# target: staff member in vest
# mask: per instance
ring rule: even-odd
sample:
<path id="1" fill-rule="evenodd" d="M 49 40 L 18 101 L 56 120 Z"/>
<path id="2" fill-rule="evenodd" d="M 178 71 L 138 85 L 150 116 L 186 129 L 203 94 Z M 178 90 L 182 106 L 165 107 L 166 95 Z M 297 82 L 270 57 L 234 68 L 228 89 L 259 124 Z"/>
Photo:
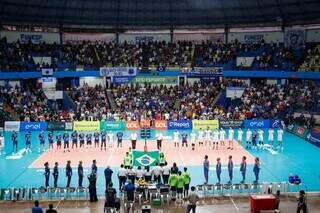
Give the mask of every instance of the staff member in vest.
<path id="1" fill-rule="evenodd" d="M 216 171 L 217 178 L 218 180 L 218 184 L 220 184 L 221 180 L 221 171 L 222 173 L 221 164 L 221 159 L 219 158 L 217 158 Z"/>
<path id="2" fill-rule="evenodd" d="M 64 144 L 64 153 L 66 150 L 66 148 L 68 152 L 70 152 L 69 147 L 69 136 L 68 132 L 65 132 L 63 136 Z"/>
<path id="3" fill-rule="evenodd" d="M 163 152 L 160 152 L 159 162 L 160 166 L 164 166 L 164 165 L 166 161 L 166 159 Z"/>
<path id="4" fill-rule="evenodd" d="M 162 146 L 163 134 L 160 132 L 158 132 L 156 136 L 157 144 L 157 149 L 160 150 L 161 150 Z"/>
<path id="5" fill-rule="evenodd" d="M 122 191 L 122 187 L 125 183 L 126 182 L 127 170 L 125 169 L 123 164 L 122 163 L 118 171 L 119 186 L 119 190 Z"/>
<path id="6" fill-rule="evenodd" d="M 231 184 L 232 183 L 233 175 L 233 164 L 232 157 L 230 154 L 228 164 L 229 182 L 227 183 Z"/>
<path id="7" fill-rule="evenodd" d="M 117 147 L 120 147 L 118 146 L 122 147 L 122 145 L 123 133 L 121 132 L 117 132 L 116 137 L 117 135 Z"/>
<path id="8" fill-rule="evenodd" d="M 208 182 L 208 180 L 209 176 L 208 178 L 209 172 L 209 162 L 208 157 L 206 154 L 204 160 L 203 164 L 204 174 L 205 180 L 205 184 L 209 183 Z"/>
<path id="9" fill-rule="evenodd" d="M 94 136 L 94 147 L 96 147 L 94 148 L 99 147 L 100 134 L 99 134 L 98 130 L 96 130 L 93 136 Z"/>
<path id="10" fill-rule="evenodd" d="M 44 151 L 45 140 L 44 131 L 42 130 L 39 135 L 39 138 L 40 144 L 38 152 L 41 153 L 39 152 Z"/>
<path id="11" fill-rule="evenodd" d="M 101 133 L 101 151 L 102 151 L 104 147 L 104 150 L 106 150 L 106 145 L 107 135 L 105 129 L 103 129 Z"/>
<path id="12" fill-rule="evenodd" d="M 46 188 L 49 187 L 49 182 L 50 172 L 49 163 L 47 162 L 43 165 L 45 166 L 45 170 L 44 174 L 45 178 L 45 186 Z"/>
<path id="13" fill-rule="evenodd" d="M 255 179 L 254 183 L 258 183 L 259 179 L 260 167 L 260 161 L 258 157 L 255 158 L 255 163 L 253 168 L 254 176 L 255 174 Z"/>
<path id="14" fill-rule="evenodd" d="M 190 181 L 191 183 L 191 179 L 190 175 L 187 170 L 187 167 L 184 167 L 184 172 L 182 172 L 182 175 L 184 179 L 184 197 L 187 197 L 188 196 Z"/>
<path id="15" fill-rule="evenodd" d="M 31 154 L 31 132 L 28 132 L 25 136 L 25 146 L 26 152 L 30 152 Z"/>
<path id="16" fill-rule="evenodd" d="M 58 133 L 56 137 L 57 149 L 61 149 L 61 144 L 62 138 L 60 133 Z"/>
<path id="17" fill-rule="evenodd" d="M 69 188 L 70 186 L 71 181 L 72 173 L 71 161 L 69 160 L 68 159 L 66 167 L 66 171 L 67 183 L 66 188 Z"/>
<path id="18" fill-rule="evenodd" d="M 128 151 L 127 153 L 126 151 L 126 155 L 124 159 L 124 165 L 125 169 L 129 169 L 131 166 L 131 161 L 132 161 L 130 156 Z"/>
<path id="19" fill-rule="evenodd" d="M 243 183 L 245 182 L 246 174 L 247 163 L 246 162 L 246 158 L 247 157 L 243 156 L 242 161 L 240 165 L 240 171 L 242 175 L 242 181 L 239 183 Z"/>
<path id="20" fill-rule="evenodd" d="M 16 153 L 18 149 L 18 146 L 17 133 L 16 131 L 13 131 L 11 138 L 12 139 L 13 149 L 13 153 Z"/>
<path id="21" fill-rule="evenodd" d="M 80 148 L 83 148 L 85 143 L 85 137 L 84 133 L 81 133 L 79 134 Z"/>
<path id="22" fill-rule="evenodd" d="M 51 132 L 50 131 L 48 135 L 49 149 L 53 149 L 53 142 L 54 144 L 53 133 Z"/>
<path id="23" fill-rule="evenodd" d="M 131 136 L 131 145 L 133 146 L 131 146 L 133 150 L 136 149 L 137 135 L 137 133 L 136 132 L 132 132 L 130 138 Z"/>
<path id="24" fill-rule="evenodd" d="M 53 173 L 54 183 L 54 187 L 57 188 L 58 177 L 59 175 L 58 162 L 55 162 L 55 165 L 53 169 Z"/>
<path id="25" fill-rule="evenodd" d="M 77 144 L 78 142 L 78 135 L 77 131 L 75 131 L 71 134 L 72 144 L 72 149 L 73 149 L 75 145 L 77 149 L 78 146 Z"/>
<path id="26" fill-rule="evenodd" d="M 163 184 L 168 184 L 168 181 L 170 173 L 171 168 L 170 167 L 167 162 L 165 162 L 163 167 L 162 168 L 163 173 L 162 174 Z"/>
<path id="27" fill-rule="evenodd" d="M 84 173 L 83 170 L 82 161 L 79 161 L 78 168 L 78 187 L 82 187 Z"/>

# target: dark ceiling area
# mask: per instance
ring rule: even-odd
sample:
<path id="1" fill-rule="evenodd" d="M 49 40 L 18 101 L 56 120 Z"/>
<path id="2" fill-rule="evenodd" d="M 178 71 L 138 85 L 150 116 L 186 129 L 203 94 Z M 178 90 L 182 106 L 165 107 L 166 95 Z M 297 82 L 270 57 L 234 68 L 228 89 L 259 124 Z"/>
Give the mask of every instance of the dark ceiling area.
<path id="1" fill-rule="evenodd" d="M 248 24 L 283 24 L 288 25 L 297 23 L 301 24 L 310 23 L 317 23 L 320 19 L 320 0 L 0 0 L 0 20 L 1 24 L 28 24 L 63 25 L 91 25 L 100 26 L 123 27 L 168 26 L 238 26 Z"/>

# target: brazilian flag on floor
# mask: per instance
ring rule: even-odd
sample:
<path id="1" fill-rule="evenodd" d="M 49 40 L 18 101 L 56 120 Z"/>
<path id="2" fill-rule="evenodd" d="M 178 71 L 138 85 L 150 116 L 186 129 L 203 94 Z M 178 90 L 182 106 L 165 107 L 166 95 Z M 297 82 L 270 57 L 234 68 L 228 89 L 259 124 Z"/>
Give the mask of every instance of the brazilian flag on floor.
<path id="1" fill-rule="evenodd" d="M 136 150 L 132 151 L 133 166 L 155 166 L 156 163 L 159 162 L 160 156 L 159 151 L 152 151 L 148 152 L 140 151 L 134 151 Z"/>

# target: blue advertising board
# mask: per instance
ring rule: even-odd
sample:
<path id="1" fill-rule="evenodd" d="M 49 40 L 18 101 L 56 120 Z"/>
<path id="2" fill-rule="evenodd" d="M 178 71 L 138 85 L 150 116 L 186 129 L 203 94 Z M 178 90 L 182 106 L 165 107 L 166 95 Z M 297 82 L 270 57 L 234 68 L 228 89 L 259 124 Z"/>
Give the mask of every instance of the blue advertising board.
<path id="1" fill-rule="evenodd" d="M 244 128 L 269 128 L 270 126 L 270 120 L 244 120 Z"/>
<path id="2" fill-rule="evenodd" d="M 307 136 L 307 140 L 311 143 L 319 147 L 320 147 L 320 130 L 315 128 L 314 128 L 312 129 L 311 129 Z"/>
<path id="3" fill-rule="evenodd" d="M 181 130 L 188 130 L 192 129 L 192 121 L 190 120 L 176 120 L 178 121 L 169 120 L 167 124 L 168 130 L 176 130 L 174 129 Z"/>
<path id="4" fill-rule="evenodd" d="M 133 78 L 133 76 L 116 76 L 112 77 L 112 83 L 117 84 L 122 84 L 129 83 Z"/>
<path id="5" fill-rule="evenodd" d="M 47 130 L 47 123 L 45 122 L 20 122 L 20 130 L 18 131 L 36 131 Z"/>
<path id="6" fill-rule="evenodd" d="M 273 119 L 271 120 L 270 121 L 270 128 L 281 128 L 282 126 L 282 121 L 278 119 Z"/>

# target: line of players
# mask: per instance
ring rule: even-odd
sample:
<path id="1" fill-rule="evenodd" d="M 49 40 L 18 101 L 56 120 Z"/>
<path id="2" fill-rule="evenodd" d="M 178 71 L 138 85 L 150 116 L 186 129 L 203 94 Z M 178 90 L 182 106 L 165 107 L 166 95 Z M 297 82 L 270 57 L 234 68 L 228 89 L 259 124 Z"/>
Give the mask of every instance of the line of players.
<path id="1" fill-rule="evenodd" d="M 233 144 L 235 139 L 235 133 L 234 129 L 230 128 L 228 134 L 228 139 L 226 130 L 222 128 L 220 129 L 211 130 L 208 126 L 207 129 L 203 131 L 201 128 L 198 132 L 199 133 L 193 132 L 190 133 L 191 143 L 193 146 L 198 142 L 199 146 L 203 146 L 203 145 L 212 147 L 212 149 L 218 149 L 220 145 L 220 147 L 225 147 L 225 142 L 229 142 L 227 148 L 233 150 L 234 148 Z M 264 148 L 264 130 L 260 129 L 256 130 L 246 129 L 245 136 L 246 148 Z M 188 136 L 185 130 L 182 134 L 176 129 L 173 133 L 173 140 L 176 147 L 179 146 L 180 136 L 182 141 L 182 146 L 188 146 L 187 140 Z M 277 129 L 277 134 L 278 148 L 283 149 L 283 128 Z M 272 127 L 268 131 L 268 139 L 269 145 L 273 147 L 274 143 L 274 139 L 275 131 Z M 241 128 L 237 130 L 237 140 L 240 145 L 243 140 L 243 136 L 244 132 Z M 162 136 L 160 133 L 156 135 L 158 141 L 160 137 L 162 141 Z"/>
<path id="2" fill-rule="evenodd" d="M 72 142 L 71 149 L 78 148 L 78 142 L 80 148 L 84 148 L 86 144 L 87 147 L 91 146 L 94 141 L 94 147 L 102 150 L 106 150 L 108 142 L 111 146 L 114 142 L 114 133 L 111 131 L 107 133 L 106 130 L 102 130 L 100 134 L 97 130 L 93 133 L 88 133 L 86 134 L 82 132 L 78 133 L 77 131 L 73 131 L 70 135 L 68 131 L 63 134 L 57 133 L 55 139 L 52 131 L 48 133 L 48 139 L 49 149 L 53 149 L 54 141 L 56 141 L 56 149 L 62 149 L 62 141 L 63 143 L 63 148 L 64 152 L 70 152 L 70 147 L 69 143 Z M 13 153 L 18 153 L 18 133 L 14 130 L 11 136 L 13 147 Z M 38 152 L 45 151 L 45 136 L 44 131 L 41 131 L 38 136 L 39 142 L 39 147 Z M 25 134 L 25 148 L 27 153 L 31 153 L 31 137 L 32 135 L 30 131 Z M 120 131 L 116 133 L 117 141 L 117 147 L 122 147 L 123 132 Z"/>

